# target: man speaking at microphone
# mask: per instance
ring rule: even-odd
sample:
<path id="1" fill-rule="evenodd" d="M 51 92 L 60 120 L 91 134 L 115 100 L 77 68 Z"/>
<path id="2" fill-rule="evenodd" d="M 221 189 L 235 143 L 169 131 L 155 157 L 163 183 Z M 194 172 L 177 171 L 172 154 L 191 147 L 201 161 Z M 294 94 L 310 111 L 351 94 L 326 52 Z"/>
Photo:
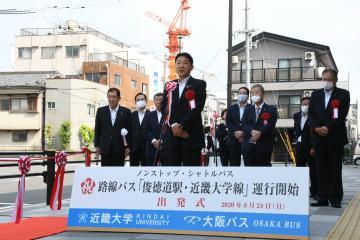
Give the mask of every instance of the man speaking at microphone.
<path id="1" fill-rule="evenodd" d="M 201 150 L 205 145 L 201 113 L 204 107 L 206 98 L 206 83 L 205 81 L 193 78 L 190 74 L 193 69 L 193 58 L 188 52 L 178 53 L 175 59 L 176 72 L 179 78 L 167 83 L 164 92 L 164 100 L 162 104 L 162 110 L 167 116 L 166 120 L 171 131 L 166 131 L 168 135 L 168 140 L 169 152 L 169 156 L 170 166 L 200 166 Z"/>

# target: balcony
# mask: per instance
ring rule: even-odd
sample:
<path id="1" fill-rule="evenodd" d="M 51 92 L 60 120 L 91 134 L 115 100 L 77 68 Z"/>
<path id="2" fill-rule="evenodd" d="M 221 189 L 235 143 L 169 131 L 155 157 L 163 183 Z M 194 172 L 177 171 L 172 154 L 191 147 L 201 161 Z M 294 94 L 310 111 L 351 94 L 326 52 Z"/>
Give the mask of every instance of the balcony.
<path id="1" fill-rule="evenodd" d="M 317 68 L 309 67 L 294 67 L 292 68 L 273 68 L 251 69 L 250 75 L 252 83 L 261 83 L 282 82 L 286 82 L 307 81 L 318 81 L 322 79 L 319 78 Z M 246 69 L 241 69 L 243 70 L 237 69 L 239 70 L 232 70 L 232 83 L 246 83 Z"/>

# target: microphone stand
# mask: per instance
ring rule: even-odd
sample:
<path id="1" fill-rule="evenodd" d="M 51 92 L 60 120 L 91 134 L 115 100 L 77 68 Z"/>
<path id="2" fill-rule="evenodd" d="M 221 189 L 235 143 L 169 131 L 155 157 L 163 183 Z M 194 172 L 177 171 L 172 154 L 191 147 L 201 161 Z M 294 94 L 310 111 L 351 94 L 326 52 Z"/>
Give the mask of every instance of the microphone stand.
<path id="1" fill-rule="evenodd" d="M 160 148 L 162 144 L 162 140 L 166 127 L 167 123 L 166 125 L 167 114 L 167 112 L 163 118 L 163 122 L 162 123 L 160 135 L 159 140 L 159 146 L 156 150 L 155 157 L 153 162 L 153 166 L 156 166 L 156 161 L 157 163 Z"/>

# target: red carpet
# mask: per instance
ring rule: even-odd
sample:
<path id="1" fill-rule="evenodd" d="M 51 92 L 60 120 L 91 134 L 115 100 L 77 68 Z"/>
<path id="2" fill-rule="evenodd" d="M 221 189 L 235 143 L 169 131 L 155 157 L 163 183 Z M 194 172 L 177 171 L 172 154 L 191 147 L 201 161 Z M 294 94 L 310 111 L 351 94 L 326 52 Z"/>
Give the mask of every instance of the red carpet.
<path id="1" fill-rule="evenodd" d="M 67 231 L 67 217 L 31 217 L 33 218 L 23 219 L 20 224 L 8 223 L 4 223 L 0 224 L 0 236 L 1 240 L 26 240 L 39 238 L 48 236 L 62 232 Z"/>

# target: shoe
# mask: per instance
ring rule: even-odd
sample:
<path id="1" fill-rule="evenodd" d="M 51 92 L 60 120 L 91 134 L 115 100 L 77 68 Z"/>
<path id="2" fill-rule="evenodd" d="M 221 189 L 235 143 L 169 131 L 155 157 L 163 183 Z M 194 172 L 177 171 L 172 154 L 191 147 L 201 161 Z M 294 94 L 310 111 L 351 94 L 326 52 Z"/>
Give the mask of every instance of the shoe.
<path id="1" fill-rule="evenodd" d="M 341 204 L 339 203 L 331 203 L 331 207 L 334 208 L 341 208 Z"/>
<path id="2" fill-rule="evenodd" d="M 315 203 L 311 203 L 310 206 L 315 207 L 328 206 L 328 202 L 317 202 Z"/>

